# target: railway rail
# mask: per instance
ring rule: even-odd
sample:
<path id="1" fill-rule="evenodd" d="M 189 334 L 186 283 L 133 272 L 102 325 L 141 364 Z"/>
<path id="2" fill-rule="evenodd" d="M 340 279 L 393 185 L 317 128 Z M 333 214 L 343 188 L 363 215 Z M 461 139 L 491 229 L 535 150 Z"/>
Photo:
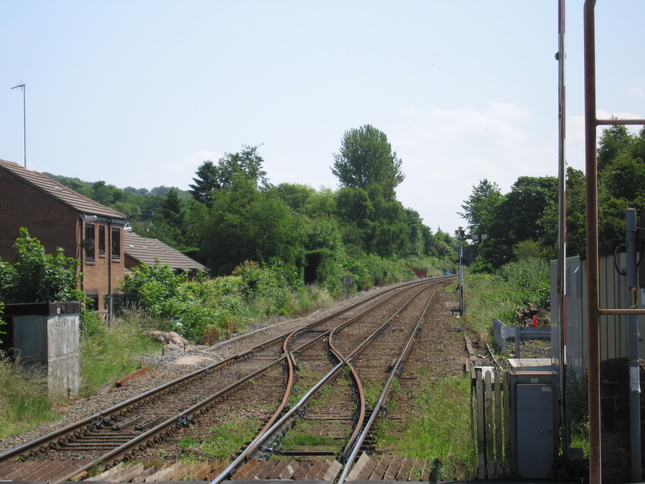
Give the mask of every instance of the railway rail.
<path id="1" fill-rule="evenodd" d="M 328 477 L 335 479 L 341 484 L 345 481 L 373 427 L 374 423 L 384 405 L 393 381 L 400 374 L 405 360 L 409 354 L 431 298 L 422 300 L 421 295 L 438 286 L 433 283 L 416 291 L 397 304 L 398 309 L 385 320 L 366 322 L 369 327 L 358 330 L 356 325 L 344 324 L 330 331 L 328 341 L 330 353 L 337 364 L 320 378 L 318 382 L 271 427 L 258 435 L 238 457 L 211 482 L 217 484 L 230 477 L 250 475 L 246 467 L 257 468 L 257 455 L 262 455 L 265 461 L 269 454 L 285 455 L 283 442 L 290 439 L 289 433 L 300 423 L 307 420 L 310 407 L 316 408 L 315 396 L 332 386 L 330 393 L 338 398 L 326 399 L 321 412 L 314 412 L 314 420 L 318 426 L 306 425 L 307 432 L 335 436 L 336 443 L 324 442 L 325 451 L 311 452 L 310 445 L 295 451 L 292 446 L 287 454 L 293 456 L 329 455 L 338 456 L 341 463 L 335 467 Z M 368 411 L 363 383 L 366 373 L 378 389 L 378 398 Z M 346 370 L 346 376 L 354 390 L 352 399 L 356 407 L 347 404 L 347 391 L 338 391 L 343 386 L 338 384 L 342 370 Z M 401 318 L 403 322 L 397 325 L 398 317 L 405 311 L 417 311 L 414 318 Z"/>
<path id="2" fill-rule="evenodd" d="M 0 454 L 0 480 L 46 480 L 53 483 L 84 476 L 91 469 L 107 469 L 122 461 L 128 461 L 172 439 L 174 435 L 191 426 L 198 426 L 200 421 L 223 401 L 230 398 L 253 379 L 266 379 L 276 388 L 275 380 L 280 380 L 279 388 L 284 397 L 271 416 L 263 419 L 262 435 L 268 434 L 289 406 L 288 402 L 295 380 L 295 370 L 312 348 L 334 338 L 332 331 L 350 327 L 358 321 L 365 321 L 368 314 L 407 291 L 414 291 L 417 285 L 435 284 L 450 278 L 438 278 L 412 283 L 375 296 L 305 326 L 293 332 L 276 337 L 249 350 L 209 366 L 52 433 L 16 448 Z M 334 358 L 339 362 L 335 366 L 347 366 L 347 360 L 356 355 L 337 352 Z M 360 309 L 360 315 L 350 315 Z M 281 378 L 275 375 L 287 375 Z"/>

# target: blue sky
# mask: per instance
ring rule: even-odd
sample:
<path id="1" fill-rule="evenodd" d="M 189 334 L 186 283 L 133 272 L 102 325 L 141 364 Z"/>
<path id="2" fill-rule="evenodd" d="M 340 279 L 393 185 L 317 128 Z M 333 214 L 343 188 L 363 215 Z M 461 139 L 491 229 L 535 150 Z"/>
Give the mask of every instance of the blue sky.
<path id="1" fill-rule="evenodd" d="M 0 159 L 23 163 L 23 104 L 17 84 L 26 82 L 27 168 L 125 187 L 148 188 L 163 185 L 187 189 L 201 162 L 241 150 L 242 145 L 259 145 L 271 183 L 289 182 L 336 189 L 339 185 L 330 170 L 345 131 L 369 123 L 384 132 L 402 161 L 406 179 L 397 189 L 397 198 L 406 206 L 419 212 L 427 226 L 451 233 L 466 222 L 457 214 L 474 187 L 484 178 L 496 182 L 505 194 L 518 177 L 557 175 L 558 130 L 557 117 L 557 0 L 307 0 L 172 0 L 57 1 L 41 0 L 0 0 Z M 645 118 L 645 3 L 641 0 L 597 0 L 597 33 L 598 109 L 602 115 Z M 567 1 L 567 164 L 583 169 L 583 0 Z"/>

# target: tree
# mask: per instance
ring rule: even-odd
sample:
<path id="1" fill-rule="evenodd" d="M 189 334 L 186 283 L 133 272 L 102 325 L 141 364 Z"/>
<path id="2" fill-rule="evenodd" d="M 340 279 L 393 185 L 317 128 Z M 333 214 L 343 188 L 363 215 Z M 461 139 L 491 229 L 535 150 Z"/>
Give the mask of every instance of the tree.
<path id="1" fill-rule="evenodd" d="M 242 151 L 234 154 L 226 153 L 215 166 L 210 160 L 206 161 L 198 168 L 197 177 L 193 179 L 195 183 L 190 185 L 190 192 L 197 201 L 209 205 L 213 193 L 230 187 L 239 176 L 244 176 L 257 187 L 268 188 L 269 184 L 265 172 L 262 168 L 263 159 L 258 153 L 258 146 L 248 146 L 244 145 Z"/>
<path id="2" fill-rule="evenodd" d="M 44 247 L 39 240 L 30 236 L 27 228 L 20 228 L 20 236 L 15 240 L 16 261 L 12 264 L 0 260 L 0 295 L 5 297 L 7 301 L 15 303 L 85 300 L 84 293 L 77 288 L 81 277 L 78 271 L 79 261 L 73 258 L 65 256 L 62 248 L 57 248 L 55 254 L 47 254 Z"/>
<path id="3" fill-rule="evenodd" d="M 269 262 L 273 259 L 279 259 L 285 264 L 295 264 L 296 257 L 301 248 L 300 241 L 301 237 L 296 218 L 292 216 L 289 207 L 272 191 L 258 191 L 252 179 L 242 175 L 234 177 L 232 185 L 213 194 L 212 205 L 208 208 L 192 212 L 191 216 L 194 220 L 192 227 L 201 248 L 201 253 L 212 273 L 221 275 L 230 273 L 235 267 L 246 260 Z"/>
<path id="4" fill-rule="evenodd" d="M 339 179 L 341 186 L 366 190 L 369 185 L 380 185 L 383 195 L 388 199 L 395 199 L 395 188 L 403 181 L 405 177 L 401 170 L 402 161 L 394 152 L 384 133 L 370 125 L 367 125 L 345 132 L 341 144 L 340 152 L 333 155 L 335 160 L 332 172 Z"/>
<path id="5" fill-rule="evenodd" d="M 597 159 L 598 171 L 602 171 L 610 163 L 622 152 L 628 150 L 635 140 L 624 125 L 614 125 L 604 130 L 600 138 L 597 154 Z"/>
<path id="6" fill-rule="evenodd" d="M 464 212 L 458 214 L 468 222 L 468 227 L 472 233 L 482 234 L 487 233 L 495 215 L 495 210 L 504 199 L 497 183 L 485 179 L 480 182 L 478 186 L 474 187 L 469 197 L 462 205 Z"/>
<path id="7" fill-rule="evenodd" d="M 511 188 L 510 192 L 496 205 L 487 231 L 489 238 L 479 245 L 477 267 L 487 270 L 498 268 L 514 259 L 513 249 L 518 243 L 530 240 L 540 244 L 544 251 L 545 257 L 554 257 L 557 245 L 557 195 L 558 183 L 556 177 L 528 177 L 524 176 L 518 178 Z"/>

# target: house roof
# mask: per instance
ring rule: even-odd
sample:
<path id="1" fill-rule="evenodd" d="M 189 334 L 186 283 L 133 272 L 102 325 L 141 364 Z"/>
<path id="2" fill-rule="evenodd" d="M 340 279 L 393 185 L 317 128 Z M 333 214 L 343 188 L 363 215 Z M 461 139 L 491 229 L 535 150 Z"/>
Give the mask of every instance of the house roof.
<path id="1" fill-rule="evenodd" d="M 94 215 L 126 220 L 127 216 L 119 212 L 92 200 L 76 192 L 47 176 L 39 172 L 28 170 L 13 162 L 6 161 L 0 159 L 0 170 L 4 170 L 73 209 L 86 215 Z"/>
<path id="2" fill-rule="evenodd" d="M 151 267 L 158 261 L 163 264 L 168 264 L 173 270 L 191 270 L 206 271 L 206 267 L 183 254 L 175 249 L 156 239 L 142 237 L 130 231 L 124 231 L 124 250 L 126 254 L 140 262 L 144 262 Z"/>

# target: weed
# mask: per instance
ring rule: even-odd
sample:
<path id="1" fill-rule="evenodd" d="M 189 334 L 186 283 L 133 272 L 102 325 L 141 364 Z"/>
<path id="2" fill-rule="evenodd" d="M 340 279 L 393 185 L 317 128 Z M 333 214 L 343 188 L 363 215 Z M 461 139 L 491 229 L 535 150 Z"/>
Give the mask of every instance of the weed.
<path id="1" fill-rule="evenodd" d="M 7 360 L 0 360 L 0 398 L 0 438 L 21 433 L 40 427 L 43 423 L 56 420 L 60 415 L 53 409 L 57 402 L 50 398 L 45 377 L 37 371 L 30 371 L 26 368 L 20 366 L 20 362 L 11 363 Z"/>
<path id="2" fill-rule="evenodd" d="M 396 453 L 422 458 L 435 458 L 442 455 L 441 478 L 463 478 L 465 469 L 474 469 L 475 459 L 474 447 L 471 439 L 469 398 L 470 380 L 466 377 L 451 377 L 421 388 L 417 401 L 420 408 L 419 417 L 411 417 L 405 423 L 405 429 L 402 434 L 394 435 L 388 433 L 390 425 L 383 425 L 377 438 Z"/>

